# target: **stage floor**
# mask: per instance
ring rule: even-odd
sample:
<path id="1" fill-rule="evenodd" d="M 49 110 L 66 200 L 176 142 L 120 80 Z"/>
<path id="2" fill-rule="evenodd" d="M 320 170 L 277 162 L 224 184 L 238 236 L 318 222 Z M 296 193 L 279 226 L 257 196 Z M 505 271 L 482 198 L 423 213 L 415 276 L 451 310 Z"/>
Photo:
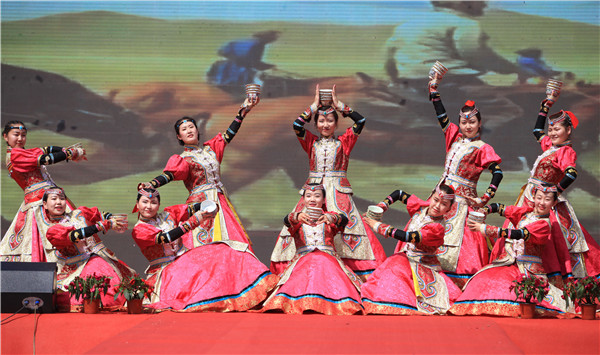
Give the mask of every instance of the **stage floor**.
<path id="1" fill-rule="evenodd" d="M 165 312 L 157 314 L 130 315 L 124 312 L 103 312 L 93 315 L 75 313 L 37 314 L 18 314 L 1 325 L 2 354 L 32 353 L 35 332 L 36 354 L 79 354 L 83 353 L 114 354 L 178 354 L 201 353 L 236 354 L 299 354 L 322 353 L 371 354 L 377 353 L 512 354 L 600 354 L 600 322 L 577 319 L 520 319 L 493 317 L 417 316 L 325 316 L 318 314 L 299 315 L 244 313 L 185 313 Z M 3 320 L 10 314 L 1 314 Z"/>

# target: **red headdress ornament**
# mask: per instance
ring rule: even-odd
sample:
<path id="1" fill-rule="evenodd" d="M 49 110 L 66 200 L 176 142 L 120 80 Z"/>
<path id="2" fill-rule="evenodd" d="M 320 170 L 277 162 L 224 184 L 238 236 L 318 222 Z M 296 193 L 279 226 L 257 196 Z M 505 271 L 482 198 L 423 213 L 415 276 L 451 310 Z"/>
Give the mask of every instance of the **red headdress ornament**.
<path id="1" fill-rule="evenodd" d="M 554 119 L 550 120 L 549 121 L 549 125 L 553 125 L 566 119 L 568 119 L 568 123 L 573 127 L 573 129 L 577 128 L 579 122 L 577 118 L 572 112 L 568 111 L 561 110 L 560 112 L 560 116 Z"/>
<path id="2" fill-rule="evenodd" d="M 466 101 L 464 106 L 470 107 L 474 107 L 473 108 L 468 114 L 464 112 L 460 111 L 459 114 L 460 117 L 463 118 L 467 119 L 476 115 L 479 111 L 475 104 L 475 102 L 471 100 L 467 100 L 469 101 Z"/>

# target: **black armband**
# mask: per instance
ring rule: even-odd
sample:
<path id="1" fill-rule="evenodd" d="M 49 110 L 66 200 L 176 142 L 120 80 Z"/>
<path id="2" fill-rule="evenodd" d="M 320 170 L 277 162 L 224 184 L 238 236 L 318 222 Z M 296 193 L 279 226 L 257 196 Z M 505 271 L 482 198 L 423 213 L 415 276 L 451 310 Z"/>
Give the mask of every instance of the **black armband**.
<path id="1" fill-rule="evenodd" d="M 201 207 L 201 203 L 197 202 L 198 203 L 194 203 L 188 204 L 187 210 L 188 216 L 192 216 L 195 212 L 199 211 Z"/>
<path id="2" fill-rule="evenodd" d="M 341 213 L 338 214 L 338 219 L 336 223 L 336 226 L 339 228 L 344 228 L 347 224 L 349 220 L 347 216 Z"/>
<path id="3" fill-rule="evenodd" d="M 565 171 L 565 175 L 562 180 L 558 183 L 557 188 L 560 193 L 561 193 L 575 181 L 577 177 L 577 171 L 575 167 L 568 167 Z"/>
<path id="4" fill-rule="evenodd" d="M 113 215 L 111 212 L 102 212 L 103 219 L 106 220 L 110 219 Z"/>
<path id="5" fill-rule="evenodd" d="M 58 163 L 58 162 L 67 160 L 68 156 L 62 149 L 56 152 L 51 152 L 44 154 L 40 155 L 38 158 L 38 165 L 48 165 Z"/>
<path id="6" fill-rule="evenodd" d="M 42 149 L 45 155 L 46 154 L 53 153 L 57 153 L 63 151 L 63 148 L 58 146 L 45 146 L 47 147 L 42 147 Z"/>
<path id="7" fill-rule="evenodd" d="M 416 231 L 405 231 L 397 229 L 391 229 L 391 228 L 388 230 L 393 231 L 391 235 L 390 236 L 398 240 L 415 244 L 420 242 L 422 238 L 420 232 Z"/>
<path id="8" fill-rule="evenodd" d="M 157 234 L 156 237 L 156 244 L 163 244 L 172 242 L 178 239 L 182 236 L 187 232 L 185 229 L 180 226 L 173 229 L 167 232 L 162 231 Z"/>
<path id="9" fill-rule="evenodd" d="M 241 126 L 242 122 L 244 118 L 241 114 L 238 114 L 232 122 L 227 130 L 223 135 L 224 140 L 228 143 L 230 143 L 233 139 Z M 240 112 L 244 110 L 243 108 Z"/>
<path id="10" fill-rule="evenodd" d="M 486 206 L 485 207 L 488 213 L 497 213 L 501 215 L 502 216 L 504 216 L 505 206 L 505 205 L 498 203 L 493 203 Z"/>
<path id="11" fill-rule="evenodd" d="M 366 118 L 362 116 L 362 115 L 355 111 L 351 111 L 347 114 L 343 113 L 344 116 L 349 117 L 355 122 L 353 126 L 353 130 L 356 135 L 359 135 L 362 131 L 366 122 Z"/>
<path id="12" fill-rule="evenodd" d="M 94 224 L 89 226 L 73 230 L 74 231 L 69 232 L 69 236 L 70 240 L 74 243 L 80 240 L 84 239 L 93 235 L 99 232 L 98 226 Z"/>
<path id="13" fill-rule="evenodd" d="M 544 104 L 544 102 L 542 102 L 538 117 L 537 118 L 534 128 L 533 133 L 538 142 L 545 136 L 545 130 L 544 130 L 547 117 L 549 111 L 549 107 Z"/>
<path id="14" fill-rule="evenodd" d="M 311 109 L 309 106 L 293 123 L 293 128 L 295 132 L 298 137 L 303 138 L 305 134 L 305 130 L 304 125 L 309 122 L 310 122 L 312 115 L 313 114 Z"/>
<path id="15" fill-rule="evenodd" d="M 411 196 L 412 195 L 407 193 L 402 190 L 395 190 L 395 191 L 385 198 L 383 202 L 387 204 L 388 206 L 398 201 L 405 203 L 403 204 L 407 204 L 407 201 Z"/>
<path id="16" fill-rule="evenodd" d="M 172 181 L 174 178 L 173 174 L 170 172 L 163 172 L 163 173 L 156 177 L 152 180 L 149 182 L 155 189 L 168 183 Z"/>
<path id="17" fill-rule="evenodd" d="M 500 236 L 509 239 L 518 240 L 523 239 L 526 241 L 528 241 L 530 237 L 530 234 L 526 227 L 521 229 L 516 229 L 500 228 L 499 233 Z"/>
<path id="18" fill-rule="evenodd" d="M 503 173 L 498 163 L 492 162 L 488 167 L 488 168 L 492 174 L 492 179 L 490 183 L 490 184 L 485 193 L 486 194 L 488 195 L 490 199 L 493 198 L 496 192 L 499 185 L 503 178 Z"/>
<path id="19" fill-rule="evenodd" d="M 430 100 L 432 101 L 441 129 L 445 131 L 449 124 L 449 119 L 447 115 L 446 111 L 441 100 L 439 92 L 430 92 Z"/>

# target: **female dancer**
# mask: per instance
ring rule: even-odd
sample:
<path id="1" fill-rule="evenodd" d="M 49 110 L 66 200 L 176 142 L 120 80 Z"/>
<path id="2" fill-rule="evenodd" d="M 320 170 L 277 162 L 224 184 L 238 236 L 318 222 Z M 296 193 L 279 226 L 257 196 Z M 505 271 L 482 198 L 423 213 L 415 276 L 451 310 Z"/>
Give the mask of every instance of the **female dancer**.
<path id="1" fill-rule="evenodd" d="M 231 240 L 222 240 L 191 249 L 192 243 L 190 231 L 209 219 L 214 218 L 217 211 L 207 212 L 199 210 L 200 204 L 169 206 L 159 213 L 160 195 L 155 189 L 143 188 L 138 193 L 135 211 L 139 210 L 139 220 L 133 231 L 134 239 L 150 263 L 146 273 L 156 289 L 147 307 L 157 309 L 169 309 L 190 311 L 244 311 L 252 308 L 263 301 L 271 289 L 275 287 L 278 279 L 276 275 L 271 274 L 248 248 L 248 244 Z"/>
<path id="2" fill-rule="evenodd" d="M 374 234 L 364 223 L 352 199 L 352 188 L 346 176 L 349 162 L 349 156 L 364 126 L 366 119 L 358 113 L 347 106 L 337 98 L 335 84 L 332 92 L 333 106 L 320 106 L 319 93 L 319 85 L 317 85 L 314 100 L 310 107 L 295 120 L 293 126 L 301 146 L 308 154 L 309 158 L 310 172 L 306 183 L 316 183 L 323 184 L 327 192 L 327 207 L 329 211 L 343 213 L 348 219 L 348 223 L 341 236 L 335 238 L 334 244 L 337 252 L 351 269 L 364 279 L 380 264 L 385 260 L 385 252 Z M 281 273 L 295 254 L 295 246 L 286 227 L 283 227 L 271 257 L 271 271 L 277 274 Z M 349 117 L 354 121 L 354 125 L 348 128 L 344 134 L 338 137 L 334 136 L 338 123 L 337 109 L 345 117 Z M 315 114 L 315 124 L 320 134 L 319 138 L 303 127 Z M 294 211 L 299 212 L 305 206 L 301 198 Z M 304 194 L 302 189 L 299 194 Z"/>
<path id="3" fill-rule="evenodd" d="M 65 148 L 54 146 L 50 146 L 39 148 L 25 149 L 27 137 L 27 127 L 20 121 L 10 121 L 4 126 L 3 137 L 7 144 L 6 165 L 10 176 L 25 192 L 24 200 L 0 244 L 0 260 L 7 261 L 52 262 L 57 260 L 53 246 L 45 238 L 47 226 L 43 221 L 42 197 L 46 190 L 56 186 L 45 166 L 63 161 L 78 161 L 85 158 L 85 150 L 81 147 L 71 147 Z M 71 210 L 75 207 L 68 201 L 67 209 Z"/>
<path id="4" fill-rule="evenodd" d="M 444 173 L 440 181 L 454 188 L 456 192 L 456 202 L 446 217 L 447 222 L 444 243 L 438 250 L 438 258 L 445 273 L 460 287 L 477 271 L 488 263 L 488 247 L 483 236 L 466 228 L 466 220 L 469 211 L 483 206 L 494 196 L 502 178 L 502 172 L 499 166 L 501 159 L 490 145 L 486 144 L 480 139 L 481 121 L 481 114 L 473 101 L 468 100 L 459 112 L 459 125 L 450 123 L 438 91 L 437 92 L 439 77 L 431 80 L 429 84 L 430 99 L 433 103 L 440 125 L 445 136 L 446 158 Z M 477 184 L 482 171 L 487 168 L 492 174 L 491 183 L 482 197 L 477 197 Z"/>
<path id="5" fill-rule="evenodd" d="M 393 202 L 400 201 L 406 204 L 411 219 L 404 231 L 366 217 L 366 222 L 376 231 L 387 238 L 392 237 L 404 243 L 401 251 L 387 258 L 385 262 L 378 267 L 361 289 L 362 302 L 366 313 L 406 315 L 421 314 L 445 314 L 452 304 L 461 294 L 460 290 L 442 271 L 435 252 L 443 244 L 445 225 L 444 214 L 450 210 L 455 198 L 454 189 L 441 183 L 427 202 L 400 190 L 395 191 L 379 204 L 385 211 Z"/>
<path id="6" fill-rule="evenodd" d="M 542 279 L 546 279 L 546 272 L 541 261 L 544 248 L 551 233 L 551 224 L 549 218 L 552 206 L 556 203 L 558 194 L 555 186 L 546 185 L 541 187 L 536 187 L 533 193 L 533 208 L 529 205 L 507 207 L 496 203 L 486 206 L 486 213 L 498 213 L 508 218 L 516 227 L 515 229 L 506 229 L 479 223 L 469 220 L 469 228 L 484 233 L 491 239 L 497 239 L 493 252 L 498 257 L 472 277 L 466 285 L 463 293 L 448 312 L 457 315 L 499 315 L 516 317 L 520 314 L 519 306 L 512 291 L 513 281 L 518 279 L 521 275 L 530 276 L 534 275 Z M 562 291 L 550 284 L 550 292 L 537 307 L 538 311 L 552 315 L 566 311 L 566 304 L 562 297 Z"/>
<path id="7" fill-rule="evenodd" d="M 148 182 L 139 184 L 137 189 L 146 188 L 158 188 L 174 180 L 182 180 L 190 194 L 186 203 L 201 202 L 207 200 L 213 201 L 218 205 L 219 211 L 214 219 L 205 219 L 193 232 L 193 247 L 204 245 L 213 241 L 234 240 L 250 244 L 250 240 L 227 196 L 225 189 L 221 181 L 220 168 L 226 146 L 232 141 L 239 129 L 244 118 L 259 101 L 258 97 L 251 100 L 247 98 L 238 113 L 238 114 L 225 133 L 219 133 L 215 137 L 199 146 L 200 137 L 195 120 L 188 117 L 184 117 L 176 121 L 174 127 L 179 143 L 184 146 L 184 152 L 179 155 L 173 155 L 169 160 L 161 175 Z"/>
<path id="8" fill-rule="evenodd" d="M 562 110 L 548 117 L 548 133 L 543 132 L 549 110 L 555 102 L 559 95 L 558 90 L 549 90 L 547 98 L 542 101 L 540 110 L 533 133 L 540 144 L 543 152 L 535 162 L 529 179 L 516 203 L 517 206 L 532 205 L 535 187 L 547 183 L 557 186 L 559 197 L 558 202 L 554 207 L 549 219 L 553 222 L 552 239 L 556 253 L 560 258 L 566 243 L 570 257 L 566 255 L 567 262 L 557 265 L 556 258 L 543 257 L 544 265 L 550 276 L 558 287 L 562 284 L 561 277 L 556 277 L 561 273 L 567 277 L 571 271 L 575 277 L 600 276 L 600 246 L 580 224 L 571 205 L 562 193 L 574 182 L 577 177 L 576 162 L 577 156 L 571 145 L 570 135 L 578 124 L 578 120 L 572 112 Z M 546 252 L 553 256 L 552 247 L 548 246 Z M 506 227 L 513 227 L 510 223 Z"/>
<path id="9" fill-rule="evenodd" d="M 46 237 L 51 244 L 56 247 L 58 260 L 57 288 L 66 292 L 69 284 L 78 276 L 83 278 L 93 274 L 111 277 L 108 293 L 101 296 L 102 305 L 108 308 L 120 308 L 125 302 L 125 298 L 121 294 L 115 301 L 113 288 L 124 278 L 132 276 L 135 272 L 123 262 L 116 258 L 113 252 L 105 247 L 98 234 L 101 230 L 104 234 L 109 229 L 123 230 L 127 228 L 127 221 L 114 219 L 110 213 L 100 213 L 97 207 L 89 208 L 82 206 L 78 207 L 72 211 L 66 213 L 66 197 L 62 188 L 56 187 L 46 190 L 43 196 L 43 208 L 46 218 L 45 222 L 48 226 Z M 66 294 L 61 294 L 57 300 L 60 309 L 64 307 L 74 310 L 80 307 L 83 300 L 76 300 L 74 296 L 69 299 Z"/>
<path id="10" fill-rule="evenodd" d="M 294 211 L 284 218 L 284 223 L 287 227 L 294 241 L 296 254 L 282 274 L 276 289 L 266 301 L 262 310 L 280 310 L 292 314 L 300 314 L 306 311 L 314 311 L 329 315 L 349 315 L 363 312 L 360 300 L 360 279 L 345 265 L 336 252 L 333 240 L 335 235 L 344 230 L 348 220 L 345 214 L 327 211 L 326 194 L 324 185 L 313 183 L 304 185 L 303 204 L 304 208 L 298 212 Z M 322 209 L 324 213 L 316 218 L 307 213 L 308 208 Z"/>

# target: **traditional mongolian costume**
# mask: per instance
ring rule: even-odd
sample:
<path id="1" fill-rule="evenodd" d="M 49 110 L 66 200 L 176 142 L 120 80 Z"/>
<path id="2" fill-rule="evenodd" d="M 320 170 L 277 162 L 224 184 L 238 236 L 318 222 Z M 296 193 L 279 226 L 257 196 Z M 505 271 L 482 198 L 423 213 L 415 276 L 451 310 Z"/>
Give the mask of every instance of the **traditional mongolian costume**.
<path id="1" fill-rule="evenodd" d="M 482 224 L 482 232 L 492 239 L 497 239 L 492 254 L 498 257 L 472 277 L 465 286 L 463 293 L 448 312 L 457 315 L 496 315 L 517 317 L 520 313 L 520 307 L 511 288 L 514 280 L 518 280 L 521 275 L 529 277 L 533 275 L 542 279 L 547 279 L 546 272 L 542 263 L 543 251 L 550 237 L 551 229 L 551 223 L 548 215 L 536 215 L 531 206 L 509 206 L 505 208 L 504 205 L 494 203 L 487 207 L 490 212 L 499 213 L 510 220 L 516 228 L 512 229 L 501 228 Z M 542 314 L 555 315 L 565 312 L 567 307 L 561 290 L 550 284 L 550 291 L 541 303 L 536 306 L 537 310 Z"/>
<path id="2" fill-rule="evenodd" d="M 80 151 L 51 146 L 40 148 L 25 149 L 7 147 L 6 164 L 10 176 L 24 191 L 24 200 L 0 244 L 0 257 L 2 261 L 51 262 L 58 261 L 55 249 L 46 238 L 47 225 L 44 221 L 42 199 L 45 191 L 56 186 L 45 166 L 67 160 L 78 160 Z M 69 200 L 67 206 L 67 211 L 73 210 L 74 206 Z M 27 129 L 23 126 L 15 126 L 10 129 Z"/>
<path id="3" fill-rule="evenodd" d="M 310 172 L 306 183 L 317 183 L 325 185 L 327 206 L 328 211 L 344 214 L 348 218 L 348 223 L 340 235 L 334 238 L 334 246 L 337 253 L 351 269 L 364 279 L 379 265 L 385 260 L 385 252 L 373 232 L 365 224 L 352 199 L 353 190 L 347 178 L 347 172 L 349 161 L 349 156 L 364 126 L 366 119 L 358 113 L 346 106 L 342 111 L 343 116 L 349 117 L 355 122 L 353 126 L 348 128 L 344 134 L 338 137 L 319 138 L 304 128 L 305 124 L 311 120 L 312 115 L 316 113 L 309 108 L 296 119 L 293 125 L 299 142 L 308 155 Z M 271 257 L 271 271 L 280 274 L 296 254 L 295 244 L 287 228 L 283 226 Z M 296 212 L 302 211 L 305 202 L 301 199 L 294 210 Z M 326 111 L 319 111 L 318 114 L 326 115 L 334 112 L 333 107 Z M 299 194 L 305 193 L 302 188 Z"/>
<path id="4" fill-rule="evenodd" d="M 406 193 L 400 190 L 396 190 L 379 205 L 385 209 L 391 204 L 397 201 L 401 201 L 407 205 L 407 209 L 411 219 L 404 231 L 382 223 L 377 223 L 374 228 L 379 234 L 400 240 L 403 244 L 401 250 L 385 260 L 362 286 L 361 291 L 362 301 L 366 313 L 379 314 L 411 315 L 424 314 L 445 314 L 452 304 L 461 294 L 460 289 L 443 273 L 436 255 L 437 249 L 443 244 L 444 238 L 445 222 L 443 216 L 436 218 L 428 215 L 429 202 L 422 201 L 418 197 Z M 443 198 L 454 199 L 454 195 L 439 193 Z"/>
<path id="5" fill-rule="evenodd" d="M 69 285 L 77 276 L 84 278 L 93 274 L 106 276 L 111 278 L 107 294 L 101 296 L 103 307 L 116 309 L 124 305 L 126 299 L 121 295 L 115 300 L 113 287 L 119 284 L 121 280 L 132 276 L 135 271 L 118 259 L 113 252 L 104 245 L 98 234 L 101 230 L 104 234 L 110 227 L 110 213 L 102 213 L 95 207 L 90 208 L 81 206 L 56 219 L 46 216 L 45 222 L 47 231 L 46 238 L 56 249 L 58 271 L 57 276 L 57 288 L 66 292 Z M 74 311 L 83 303 L 82 299 L 76 300 L 74 296 L 69 299 L 68 294 L 59 294 L 57 301 L 59 308 L 69 308 Z M 64 193 L 61 188 L 49 189 L 48 193 Z"/>
<path id="6" fill-rule="evenodd" d="M 444 173 L 440 181 L 454 188 L 456 195 L 456 200 L 451 209 L 446 215 L 446 230 L 443 245 L 439 248 L 437 253 L 442 269 L 458 286 L 462 287 L 468 278 L 488 263 L 488 244 L 481 234 L 470 231 L 466 226 L 466 222 L 469 211 L 473 210 L 469 201 L 465 197 L 477 198 L 477 184 L 480 176 L 484 169 L 488 169 L 492 174 L 492 181 L 481 199 L 485 203 L 493 197 L 502 179 L 502 172 L 499 166 L 501 159 L 490 145 L 481 140 L 479 134 L 471 139 L 464 137 L 456 124 L 450 123 L 438 91 L 430 94 L 440 125 L 445 136 L 446 158 Z M 465 118 L 473 117 L 479 110 L 475 107 L 468 116 L 461 111 L 460 115 Z M 475 106 L 473 101 L 467 101 L 466 106 Z M 399 251 L 400 245 L 395 250 Z"/>
<path id="7" fill-rule="evenodd" d="M 550 217 L 553 226 L 551 242 L 545 250 L 544 263 L 548 276 L 560 286 L 562 282 L 558 276 L 566 277 L 571 275 L 579 278 L 587 276 L 600 276 L 600 246 L 580 223 L 570 203 L 564 196 L 563 191 L 573 183 L 577 177 L 576 162 L 577 156 L 569 140 L 557 146 L 553 145 L 550 138 L 545 133 L 544 127 L 549 109 L 553 104 L 548 100 L 543 100 L 533 133 L 540 144 L 543 152 L 535 161 L 531 174 L 516 203 L 517 206 L 533 205 L 533 196 L 535 188 L 545 183 L 556 185 L 560 194 L 557 204 L 553 207 Z M 561 111 L 561 115 L 549 121 L 549 125 L 559 124 L 566 120 L 574 130 L 578 124 L 577 118 L 570 111 Z M 512 224 L 508 220 L 504 227 L 512 228 Z M 566 258 L 564 252 L 565 246 L 568 250 Z"/>
<path id="8" fill-rule="evenodd" d="M 155 290 L 146 306 L 155 309 L 167 309 L 188 311 L 244 311 L 252 308 L 264 300 L 268 293 L 276 284 L 278 279 L 276 275 L 271 274 L 266 266 L 260 262 L 250 250 L 247 243 L 231 240 L 224 240 L 206 244 L 193 248 L 192 230 L 202 224 L 193 213 L 199 209 L 200 203 L 189 205 L 179 205 L 168 207 L 154 217 L 147 219 L 141 217 L 133 231 L 133 237 L 150 264 L 146 271 L 148 281 L 154 285 Z M 147 190 L 139 190 L 142 195 L 148 194 Z"/>
<path id="9" fill-rule="evenodd" d="M 336 251 L 334 243 L 334 236 L 343 231 L 348 221 L 347 217 L 342 213 L 332 212 L 324 212 L 333 223 L 323 223 L 316 225 L 303 224 L 298 219 L 299 212 L 294 211 L 284 218 L 284 222 L 294 243 L 295 255 L 287 267 L 282 273 L 277 287 L 270 297 L 265 301 L 263 311 L 272 310 L 281 310 L 286 313 L 300 314 L 306 311 L 314 311 L 328 315 L 349 315 L 363 312 L 360 298 L 360 291 L 361 279 L 345 265 Z M 305 185 L 304 189 L 323 189 L 322 185 Z"/>

